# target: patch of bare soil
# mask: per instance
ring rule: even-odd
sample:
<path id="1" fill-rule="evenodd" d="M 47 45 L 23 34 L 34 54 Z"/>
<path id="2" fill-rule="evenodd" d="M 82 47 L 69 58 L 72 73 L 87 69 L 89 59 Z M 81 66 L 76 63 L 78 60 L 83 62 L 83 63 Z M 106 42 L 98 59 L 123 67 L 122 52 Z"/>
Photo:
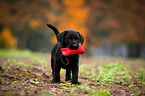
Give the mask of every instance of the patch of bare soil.
<path id="1" fill-rule="evenodd" d="M 75 91 L 71 93 L 71 88 L 75 88 L 75 85 L 64 85 L 65 83 L 65 77 L 63 73 L 61 74 L 61 78 L 62 84 L 54 83 L 51 82 L 52 78 L 50 66 L 50 59 L 43 58 L 48 62 L 45 64 L 41 64 L 38 62 L 33 62 L 32 63 L 31 58 L 21 57 L 17 58 L 13 57 L 9 58 L 0 57 L 0 96 L 27 96 L 42 96 L 57 95 L 61 96 L 74 95 L 78 96 L 78 95 L 82 96 L 87 95 L 91 95 L 87 93 L 89 92 L 83 91 Z M 107 88 L 105 89 L 110 89 L 110 94 L 116 96 L 135 96 L 133 95 L 145 96 L 145 88 L 144 84 L 137 82 L 137 79 L 133 75 L 129 84 L 122 84 L 124 83 L 119 81 L 112 84 L 102 84 L 94 82 L 95 81 L 84 74 L 86 73 L 80 73 L 79 77 L 79 81 L 83 84 L 87 84 L 90 88 L 100 90 L 100 87 Z M 80 64 L 83 64 L 89 66 L 93 66 L 92 70 L 91 67 L 85 70 L 92 71 L 94 67 L 96 68 L 101 65 L 104 64 L 108 64 L 114 62 L 119 62 L 117 61 L 123 62 L 126 66 L 130 66 L 129 68 L 134 71 L 135 70 L 139 67 L 141 67 L 145 68 L 145 66 L 144 62 L 140 61 L 136 61 L 128 59 L 116 59 L 110 58 L 106 59 L 98 58 L 99 59 L 88 57 L 81 57 L 80 62 Z M 11 59 L 16 60 L 20 62 L 24 62 L 24 64 L 22 63 L 15 64 L 12 60 L 8 62 L 8 59 Z"/>

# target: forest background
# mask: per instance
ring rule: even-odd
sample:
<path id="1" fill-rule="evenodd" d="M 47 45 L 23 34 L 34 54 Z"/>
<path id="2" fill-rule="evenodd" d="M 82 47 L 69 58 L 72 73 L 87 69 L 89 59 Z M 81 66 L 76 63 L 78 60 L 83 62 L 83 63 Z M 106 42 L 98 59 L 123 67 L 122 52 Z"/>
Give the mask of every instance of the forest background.
<path id="1" fill-rule="evenodd" d="M 133 57 L 138 57 L 145 58 L 145 1 L 143 0 L 85 0 L 1 0 L 0 3 L 0 49 L 28 49 L 33 51 L 50 52 L 53 46 L 57 42 L 53 31 L 47 28 L 46 24 L 48 23 L 53 25 L 57 27 L 61 31 L 71 29 L 79 31 L 85 38 L 85 42 L 84 46 L 86 50 L 86 55 L 93 56 L 110 56 Z"/>

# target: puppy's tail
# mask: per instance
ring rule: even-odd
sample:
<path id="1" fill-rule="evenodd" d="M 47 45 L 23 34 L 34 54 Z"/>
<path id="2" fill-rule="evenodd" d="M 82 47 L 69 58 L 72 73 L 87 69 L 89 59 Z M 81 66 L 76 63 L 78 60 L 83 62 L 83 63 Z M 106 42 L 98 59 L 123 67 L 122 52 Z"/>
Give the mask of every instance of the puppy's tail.
<path id="1" fill-rule="evenodd" d="M 60 33 L 59 32 L 57 28 L 50 24 L 47 24 L 47 26 L 53 30 L 56 36 Z"/>

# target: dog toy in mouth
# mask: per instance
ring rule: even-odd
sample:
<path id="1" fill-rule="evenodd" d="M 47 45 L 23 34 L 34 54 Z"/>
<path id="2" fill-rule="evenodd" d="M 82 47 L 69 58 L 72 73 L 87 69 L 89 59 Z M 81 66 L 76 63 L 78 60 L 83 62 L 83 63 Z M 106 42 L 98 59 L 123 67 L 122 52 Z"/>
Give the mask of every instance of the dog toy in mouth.
<path id="1" fill-rule="evenodd" d="M 81 54 L 85 53 L 85 51 L 83 47 L 83 45 L 80 45 L 78 49 L 74 50 L 76 49 L 71 50 L 73 49 L 66 48 L 62 48 L 61 51 L 63 56 L 66 56 L 74 54 Z"/>

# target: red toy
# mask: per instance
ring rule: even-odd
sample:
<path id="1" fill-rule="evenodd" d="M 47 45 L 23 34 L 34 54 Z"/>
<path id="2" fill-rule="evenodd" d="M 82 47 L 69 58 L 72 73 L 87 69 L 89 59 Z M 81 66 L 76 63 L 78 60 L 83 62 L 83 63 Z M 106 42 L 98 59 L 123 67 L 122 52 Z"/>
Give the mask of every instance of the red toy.
<path id="1" fill-rule="evenodd" d="M 84 51 L 83 45 L 79 45 L 79 48 L 76 50 L 72 50 L 68 48 L 62 48 L 61 51 L 62 52 L 63 56 L 66 56 L 74 54 L 81 54 L 85 53 L 85 49 Z"/>

